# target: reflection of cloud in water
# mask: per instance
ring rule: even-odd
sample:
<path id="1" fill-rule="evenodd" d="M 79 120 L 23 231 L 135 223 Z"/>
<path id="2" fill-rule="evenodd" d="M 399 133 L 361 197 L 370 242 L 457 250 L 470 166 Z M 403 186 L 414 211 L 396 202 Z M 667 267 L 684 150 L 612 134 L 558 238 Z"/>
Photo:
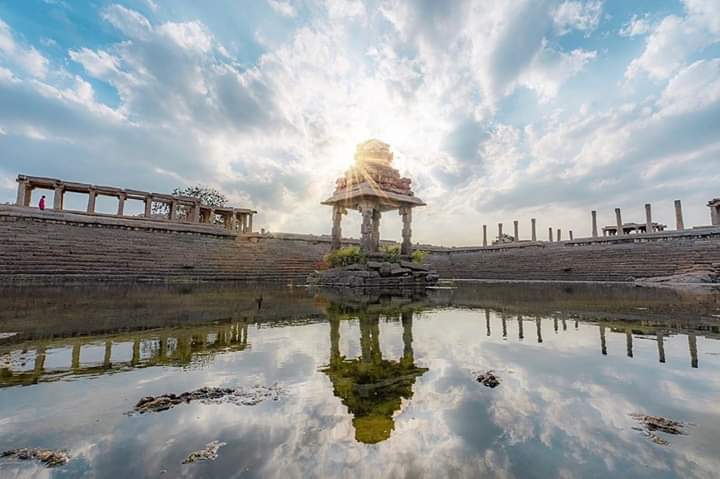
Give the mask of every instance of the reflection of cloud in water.
<path id="1" fill-rule="evenodd" d="M 149 368 L 95 378 L 2 390 L 10 398 L 2 427 L 13 440 L 44 439 L 70 448 L 79 460 L 73 467 L 129 477 L 155 474 L 166 468 L 170 477 L 281 477 L 460 477 L 522 477 L 530 472 L 539 477 L 584 477 L 604 474 L 709 477 L 720 467 L 720 452 L 713 436 L 720 412 L 716 399 L 720 390 L 719 357 L 704 356 L 700 369 L 690 369 L 686 336 L 665 337 L 668 363 L 658 364 L 654 341 L 637 341 L 634 358 L 625 356 L 625 336 L 608 332 L 608 356 L 601 356 L 597 326 L 584 323 L 555 334 L 551 320 L 543 320 L 543 344 L 536 343 L 534 320 L 525 322 L 524 339 L 520 341 L 516 318 L 507 321 L 507 339 L 502 339 L 500 318 L 492 314 L 492 336 L 486 336 L 483 312 L 445 310 L 414 317 L 413 330 L 414 363 L 429 370 L 415 380 L 411 400 L 404 399 L 393 416 L 394 430 L 388 439 L 373 445 L 358 444 L 350 413 L 334 393 L 330 379 L 318 371 L 329 363 L 330 344 L 327 323 L 281 328 L 249 328 L 250 349 L 218 355 L 201 369 Z M 253 407 L 189 404 L 163 413 L 131 418 L 122 415 L 142 396 L 189 390 L 204 385 L 249 385 L 279 382 L 290 387 L 288 396 L 278 401 Z M 634 431 L 628 413 L 641 411 L 699 424 L 685 437 L 673 438 L 670 448 L 659 448 Z M 399 360 L 403 352 L 401 323 L 380 321 L 380 344 L 384 358 Z M 227 442 L 216 462 L 180 467 L 187 453 L 213 440 Z M 342 322 L 340 348 L 347 357 L 357 357 L 363 352 L 356 319 Z M 492 391 L 477 384 L 469 371 L 492 367 L 502 375 L 502 384 Z"/>

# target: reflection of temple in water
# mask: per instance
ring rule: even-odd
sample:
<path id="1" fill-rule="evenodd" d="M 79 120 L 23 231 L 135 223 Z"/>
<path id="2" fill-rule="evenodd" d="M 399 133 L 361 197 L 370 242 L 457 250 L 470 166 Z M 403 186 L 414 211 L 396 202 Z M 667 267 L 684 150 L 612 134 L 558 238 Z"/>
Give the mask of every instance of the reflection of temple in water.
<path id="1" fill-rule="evenodd" d="M 362 312 L 350 315 L 342 311 L 343 307 L 331 305 L 328 311 L 330 326 L 330 363 L 323 371 L 330 379 L 333 385 L 334 394 L 339 398 L 353 416 L 352 422 L 355 430 L 355 439 L 360 442 L 371 444 L 388 439 L 394 429 L 394 414 L 401 409 L 403 399 L 408 400 L 413 396 L 412 388 L 417 378 L 428 370 L 415 365 L 412 344 L 412 331 L 413 311 L 400 312 L 394 315 L 383 315 L 390 320 L 398 320 L 402 323 L 403 355 L 399 360 L 384 359 L 380 348 L 379 335 L 380 313 Z M 340 354 L 340 320 L 358 318 L 361 338 L 361 357 L 349 360 Z"/>
<path id="2" fill-rule="evenodd" d="M 248 325 L 245 321 L 228 324 L 169 329 L 150 332 L 137 332 L 111 336 L 103 340 L 97 337 L 81 337 L 50 341 L 38 341 L 31 343 L 33 348 L 17 349 L 17 344 L 12 351 L 0 350 L 0 387 L 32 384 L 59 379 L 68 375 L 86 375 L 103 374 L 153 366 L 174 366 L 185 367 L 202 364 L 212 359 L 215 354 L 228 351 L 243 351 L 248 345 Z M 58 366 L 45 366 L 48 355 L 64 350 L 70 350 L 69 363 Z M 93 349 L 103 349 L 102 360 L 89 361 L 84 358 Z M 121 360 L 115 356 L 124 356 Z"/>
<path id="3" fill-rule="evenodd" d="M 608 355 L 607 338 L 608 332 L 623 335 L 625 339 L 625 354 L 630 358 L 634 358 L 634 339 L 654 338 L 658 353 L 658 361 L 666 364 L 665 347 L 665 339 L 674 335 L 687 335 L 690 366 L 695 369 L 699 367 L 697 340 L 698 335 L 710 339 L 720 339 L 720 324 L 706 321 L 676 321 L 642 320 L 620 321 L 622 320 L 603 321 L 583 320 L 583 324 L 592 324 L 597 325 L 599 333 L 600 351 L 602 355 Z M 529 322 L 535 326 L 536 338 L 537 343 L 543 343 L 543 323 L 552 321 L 552 329 L 555 334 L 568 331 L 568 318 L 555 316 L 545 317 L 516 314 L 518 340 L 523 341 L 525 337 L 525 323 Z M 508 323 L 511 319 L 508 314 L 500 312 L 501 334 L 503 339 L 508 339 Z M 484 309 L 486 336 L 492 336 L 491 317 L 491 309 Z M 574 329 L 578 330 L 580 321 L 574 317 Z"/>

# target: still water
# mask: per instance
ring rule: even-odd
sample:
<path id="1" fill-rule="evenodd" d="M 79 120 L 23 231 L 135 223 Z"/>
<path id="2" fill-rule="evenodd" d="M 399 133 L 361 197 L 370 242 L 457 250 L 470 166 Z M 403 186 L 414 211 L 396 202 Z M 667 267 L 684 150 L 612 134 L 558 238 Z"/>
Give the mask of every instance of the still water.
<path id="1" fill-rule="evenodd" d="M 255 286 L 217 286 L 0 289 L 0 451 L 25 447 L 67 450 L 70 462 L 50 469 L 35 461 L 0 458 L 0 477 L 96 477 L 100 478 L 181 477 L 565 477 L 717 477 L 720 466 L 720 293 L 712 290 L 681 291 L 614 286 L 490 284 L 462 284 L 452 288 L 398 296 Z M 140 398 L 196 390 L 205 386 L 247 391 L 268 387 L 279 393 L 247 403 L 193 400 L 158 412 L 133 413 Z M 646 431 L 631 413 L 659 416 L 681 422 L 681 435 Z M 217 440 L 217 459 L 183 464 L 190 453 L 202 449 Z M 501 384 L 491 389 L 476 378 L 491 369 Z"/>

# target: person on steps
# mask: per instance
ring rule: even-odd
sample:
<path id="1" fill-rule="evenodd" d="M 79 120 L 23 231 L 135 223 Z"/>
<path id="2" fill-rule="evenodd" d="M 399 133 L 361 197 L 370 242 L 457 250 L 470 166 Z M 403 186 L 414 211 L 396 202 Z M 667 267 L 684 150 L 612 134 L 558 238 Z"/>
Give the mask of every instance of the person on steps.
<path id="1" fill-rule="evenodd" d="M 42 195 L 39 201 L 38 206 L 40 210 L 44 210 L 45 208 L 45 195 Z"/>

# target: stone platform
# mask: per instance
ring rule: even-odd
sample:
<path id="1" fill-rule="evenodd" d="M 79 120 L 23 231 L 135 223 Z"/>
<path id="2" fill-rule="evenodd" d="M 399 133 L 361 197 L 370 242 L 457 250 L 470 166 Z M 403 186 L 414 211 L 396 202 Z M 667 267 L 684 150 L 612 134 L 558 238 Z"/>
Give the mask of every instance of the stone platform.
<path id="1" fill-rule="evenodd" d="M 401 288 L 433 286 L 439 279 L 438 273 L 426 265 L 406 261 L 395 262 L 379 261 L 369 261 L 365 264 L 353 264 L 348 266 L 332 268 L 324 271 L 315 271 L 308 276 L 307 281 L 308 285 L 362 288 Z"/>

